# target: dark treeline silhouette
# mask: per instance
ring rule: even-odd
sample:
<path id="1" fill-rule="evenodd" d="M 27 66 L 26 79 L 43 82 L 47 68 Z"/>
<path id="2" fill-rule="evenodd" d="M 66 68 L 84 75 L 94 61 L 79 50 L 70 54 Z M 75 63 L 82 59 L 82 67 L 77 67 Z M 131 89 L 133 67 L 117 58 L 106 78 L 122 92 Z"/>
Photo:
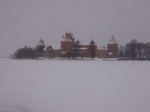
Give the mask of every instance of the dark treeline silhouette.
<path id="1" fill-rule="evenodd" d="M 124 46 L 120 46 L 119 49 L 119 54 L 118 58 L 119 57 L 118 59 L 129 60 L 150 60 L 150 43 L 148 42 L 146 43 L 138 42 L 134 39 L 132 40 Z"/>
<path id="2" fill-rule="evenodd" d="M 24 48 L 17 49 L 14 54 L 14 57 L 18 59 L 27 58 L 35 58 L 36 57 L 36 53 L 35 50 L 29 47 L 25 46 Z"/>
<path id="3" fill-rule="evenodd" d="M 43 49 L 39 48 L 36 48 L 34 49 L 26 46 L 22 48 L 16 50 L 13 56 L 15 57 L 13 58 L 20 59 L 37 59 L 42 56 L 43 52 L 44 52 Z"/>

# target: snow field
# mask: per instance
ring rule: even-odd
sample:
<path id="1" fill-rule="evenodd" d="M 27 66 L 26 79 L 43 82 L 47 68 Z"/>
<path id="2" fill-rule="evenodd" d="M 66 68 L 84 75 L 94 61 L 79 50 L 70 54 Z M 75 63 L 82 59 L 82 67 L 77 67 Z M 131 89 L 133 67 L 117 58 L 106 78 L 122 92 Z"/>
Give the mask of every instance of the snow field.
<path id="1" fill-rule="evenodd" d="M 11 112 L 142 112 L 149 112 L 150 110 L 150 66 L 150 61 L 118 61 L 86 60 L 83 61 L 81 60 L 76 61 L 72 60 L 20 60 L 0 59 L 0 111 Z"/>

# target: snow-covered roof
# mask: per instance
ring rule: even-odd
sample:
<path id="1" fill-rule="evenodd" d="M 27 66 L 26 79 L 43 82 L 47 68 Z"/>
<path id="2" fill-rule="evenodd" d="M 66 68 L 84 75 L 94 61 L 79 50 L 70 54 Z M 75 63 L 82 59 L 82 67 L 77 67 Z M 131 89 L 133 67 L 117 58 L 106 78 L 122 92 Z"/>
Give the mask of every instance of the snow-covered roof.
<path id="1" fill-rule="evenodd" d="M 78 48 L 82 50 L 87 50 L 87 48 Z"/>
<path id="2" fill-rule="evenodd" d="M 90 41 L 84 40 L 78 40 L 80 43 L 80 45 L 89 45 Z"/>
<path id="3" fill-rule="evenodd" d="M 105 46 L 102 47 L 98 46 L 98 50 L 107 50 L 107 47 Z"/>
<path id="4" fill-rule="evenodd" d="M 64 35 L 62 38 L 62 41 L 66 41 L 71 42 L 73 41 L 69 38 L 66 38 Z"/>
<path id="5" fill-rule="evenodd" d="M 73 42 L 74 38 L 74 35 L 71 33 L 67 33 L 66 31 L 66 34 L 62 36 L 62 41 Z"/>
<path id="6" fill-rule="evenodd" d="M 108 44 L 118 44 L 113 35 L 112 36 L 112 37 Z"/>

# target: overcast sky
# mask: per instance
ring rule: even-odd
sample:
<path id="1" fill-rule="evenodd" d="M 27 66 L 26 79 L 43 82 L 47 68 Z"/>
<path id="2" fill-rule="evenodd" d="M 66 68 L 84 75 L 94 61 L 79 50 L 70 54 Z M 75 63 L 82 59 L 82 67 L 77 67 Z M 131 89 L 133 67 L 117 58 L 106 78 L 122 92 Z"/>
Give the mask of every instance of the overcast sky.
<path id="1" fill-rule="evenodd" d="M 84 40 L 88 41 L 92 39 L 99 45 L 97 46 L 102 46 L 107 45 L 108 41 L 109 41 L 113 34 L 119 44 L 120 45 L 124 45 L 132 39 L 136 39 L 137 41 L 144 42 L 150 42 L 150 0 L 0 0 L 0 56 L 8 56 L 14 52 L 18 48 L 24 47 L 26 45 L 30 47 L 35 47 L 41 37 L 45 40 L 46 46 L 55 44 L 59 44 L 62 38 L 66 31 L 73 33 L 76 39 Z"/>

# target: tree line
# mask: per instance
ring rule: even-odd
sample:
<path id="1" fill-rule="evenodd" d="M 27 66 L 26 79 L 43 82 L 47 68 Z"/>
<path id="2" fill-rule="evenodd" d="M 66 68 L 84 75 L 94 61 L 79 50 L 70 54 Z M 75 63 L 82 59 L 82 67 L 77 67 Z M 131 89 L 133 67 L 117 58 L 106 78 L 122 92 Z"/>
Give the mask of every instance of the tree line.
<path id="1" fill-rule="evenodd" d="M 25 47 L 18 49 L 14 52 L 13 57 L 13 58 L 20 59 L 35 59 L 36 58 L 37 59 L 41 57 L 44 51 L 43 49 L 39 48 L 35 47 L 37 48 L 33 48 L 25 46 Z"/>
<path id="2" fill-rule="evenodd" d="M 120 46 L 119 49 L 118 55 L 118 59 L 127 60 L 150 60 L 150 44 L 149 42 L 145 43 L 139 42 L 136 40 L 134 39 L 132 40 L 124 46 Z"/>

